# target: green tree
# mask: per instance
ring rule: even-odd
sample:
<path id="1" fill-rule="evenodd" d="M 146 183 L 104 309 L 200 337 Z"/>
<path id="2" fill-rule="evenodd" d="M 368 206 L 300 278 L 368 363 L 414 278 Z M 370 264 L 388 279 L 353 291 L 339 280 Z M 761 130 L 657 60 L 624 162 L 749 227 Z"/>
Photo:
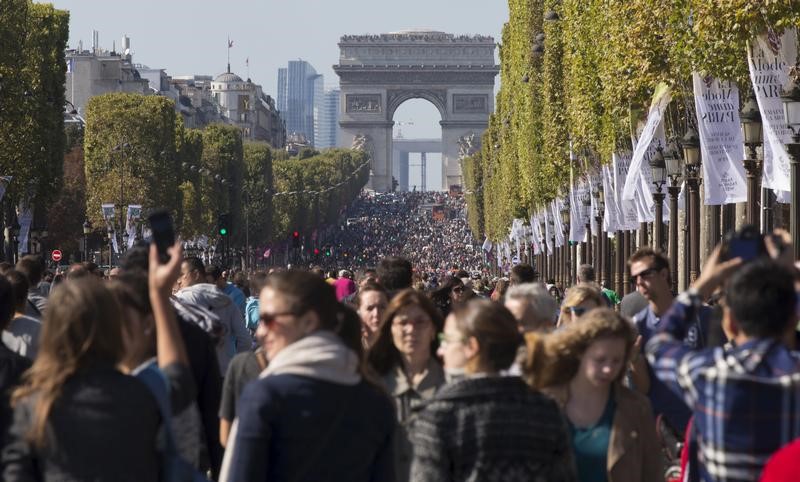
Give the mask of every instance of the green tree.
<path id="1" fill-rule="evenodd" d="M 215 229 L 218 215 L 226 212 L 230 213 L 231 235 L 231 245 L 242 245 L 245 238 L 244 231 L 242 200 L 242 190 L 244 175 L 244 169 L 242 135 L 238 128 L 221 124 L 215 124 L 206 127 L 202 132 L 202 143 L 203 147 L 201 164 L 205 171 L 202 181 L 201 196 L 204 215 L 207 219 L 207 224 Z"/>
<path id="2" fill-rule="evenodd" d="M 69 14 L 48 4 L 37 4 L 23 0 L 7 0 L 0 8 L 0 103 L 0 174 L 15 177 L 8 187 L 6 202 L 6 221 L 10 219 L 11 206 L 22 198 L 27 198 L 36 206 L 47 206 L 57 195 L 61 185 L 65 147 L 63 119 L 65 67 L 64 52 L 68 36 Z"/>
<path id="3" fill-rule="evenodd" d="M 125 93 L 112 93 L 92 97 L 87 105 L 85 144 L 85 168 L 87 184 L 87 213 L 94 226 L 98 227 L 104 224 L 100 207 L 101 203 L 113 203 L 125 210 L 128 204 L 141 204 L 144 210 L 166 207 L 175 215 L 179 200 L 178 182 L 180 171 L 176 153 L 176 123 L 173 102 L 165 97 Z M 125 214 L 117 211 L 117 224 Z"/>
<path id="4" fill-rule="evenodd" d="M 245 197 L 244 208 L 244 213 L 248 226 L 250 245 L 262 245 L 270 240 L 272 224 L 272 203 L 270 194 L 273 190 L 273 168 L 272 164 L 273 152 L 269 145 L 264 142 L 246 142 L 244 146 L 244 160 L 245 174 L 243 189 Z"/>

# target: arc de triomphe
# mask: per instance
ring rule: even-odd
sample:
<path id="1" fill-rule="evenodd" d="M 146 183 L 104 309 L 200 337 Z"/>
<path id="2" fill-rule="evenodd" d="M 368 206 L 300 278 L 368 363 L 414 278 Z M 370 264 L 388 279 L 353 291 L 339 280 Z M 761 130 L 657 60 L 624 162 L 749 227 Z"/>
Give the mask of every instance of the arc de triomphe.
<path id="1" fill-rule="evenodd" d="M 333 67 L 340 79 L 340 146 L 367 149 L 372 157 L 370 187 L 378 191 L 390 191 L 392 178 L 392 140 L 394 111 L 406 100 L 420 98 L 430 101 L 440 111 L 442 132 L 443 189 L 462 184 L 460 157 L 476 151 L 494 104 L 494 79 L 500 70 L 494 59 L 495 40 L 487 36 L 461 36 L 435 31 L 406 31 L 379 35 L 348 35 L 340 38 L 340 62 Z"/>

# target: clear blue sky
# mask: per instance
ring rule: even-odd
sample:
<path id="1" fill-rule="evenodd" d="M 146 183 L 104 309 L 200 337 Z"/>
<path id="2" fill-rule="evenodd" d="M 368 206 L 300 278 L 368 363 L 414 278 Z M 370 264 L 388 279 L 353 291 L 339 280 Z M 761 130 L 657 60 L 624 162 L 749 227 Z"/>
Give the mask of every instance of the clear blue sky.
<path id="1" fill-rule="evenodd" d="M 101 47 L 111 49 L 113 41 L 119 49 L 122 34 L 130 36 L 134 61 L 155 68 L 164 68 L 169 75 L 218 74 L 226 69 L 226 44 L 228 35 L 234 43 L 231 53 L 231 69 L 243 77 L 247 75 L 244 59 L 249 58 L 249 75 L 253 81 L 262 85 L 266 93 L 275 95 L 278 69 L 292 59 L 301 58 L 310 62 L 325 78 L 326 86 L 339 85 L 331 66 L 338 62 L 338 39 L 345 34 L 376 34 L 412 28 L 427 28 L 458 34 L 492 35 L 498 42 L 503 23 L 509 18 L 506 0 L 282 0 L 205 0 L 197 1 L 175 0 L 53 0 L 54 7 L 71 11 L 69 47 L 75 47 L 81 39 L 85 48 L 91 47 L 92 29 L 99 31 Z M 438 137 L 438 118 L 428 118 L 432 110 L 420 101 L 411 103 L 395 120 L 414 121 L 415 125 L 402 128 L 404 137 Z"/>

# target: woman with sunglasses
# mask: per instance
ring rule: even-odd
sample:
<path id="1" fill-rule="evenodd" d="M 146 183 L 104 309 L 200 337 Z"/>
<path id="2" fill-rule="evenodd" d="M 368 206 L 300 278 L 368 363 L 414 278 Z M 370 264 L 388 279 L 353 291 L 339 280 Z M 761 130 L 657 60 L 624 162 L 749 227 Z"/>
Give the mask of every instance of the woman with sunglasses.
<path id="1" fill-rule="evenodd" d="M 341 480 L 356 481 L 389 480 L 394 479 L 392 438 L 396 422 L 390 399 L 364 376 L 362 363 L 361 321 L 353 310 L 337 302 L 333 287 L 314 274 L 296 271 L 271 274 L 261 292 L 259 302 L 261 323 L 267 326 L 263 344 L 269 364 L 259 378 L 246 386 L 238 404 L 237 412 L 223 462 L 221 481 L 314 480 Z"/>
<path id="2" fill-rule="evenodd" d="M 583 482 L 648 482 L 663 480 L 663 467 L 651 405 L 646 397 L 624 386 L 621 382 L 635 350 L 636 331 L 632 324 L 611 309 L 598 307 L 583 315 L 579 322 L 567 325 L 561 330 L 546 334 L 533 332 L 525 335 L 528 349 L 528 357 L 525 367 L 526 378 L 533 387 L 551 395 L 562 408 L 567 417 L 579 478 Z"/>
<path id="3" fill-rule="evenodd" d="M 580 284 L 569 289 L 563 302 L 557 324 L 558 328 L 566 326 L 579 318 L 590 310 L 597 308 L 607 306 L 599 289 L 591 285 L 585 284 Z"/>
<path id="4" fill-rule="evenodd" d="M 386 389 L 395 401 L 397 417 L 400 423 L 395 446 L 397 481 L 408 481 L 412 454 L 412 448 L 408 440 L 407 425 L 412 409 L 423 401 L 431 398 L 445 381 L 444 371 L 435 356 L 438 345 L 436 336 L 441 330 L 443 323 L 438 311 L 431 301 L 422 293 L 408 289 L 397 294 L 390 302 L 383 319 L 376 340 L 368 352 L 367 359 L 370 366 L 382 380 Z"/>
<path id="5" fill-rule="evenodd" d="M 444 386 L 433 399 L 425 403 L 414 420 L 412 435 L 415 451 L 411 474 L 412 480 L 420 482 L 450 480 L 506 481 L 511 480 L 545 480 L 549 482 L 575 481 L 575 471 L 566 423 L 557 406 L 550 398 L 533 390 L 519 377 L 501 375 L 512 363 L 523 339 L 513 315 L 499 303 L 486 300 L 474 300 L 454 311 L 447 318 L 439 352 L 448 370 L 463 370 L 466 377 Z"/>
<path id="6" fill-rule="evenodd" d="M 466 301 L 467 294 L 467 289 L 462 280 L 455 276 L 450 276 L 442 286 L 431 294 L 431 298 L 441 314 L 444 319 L 452 310 L 456 306 Z"/>

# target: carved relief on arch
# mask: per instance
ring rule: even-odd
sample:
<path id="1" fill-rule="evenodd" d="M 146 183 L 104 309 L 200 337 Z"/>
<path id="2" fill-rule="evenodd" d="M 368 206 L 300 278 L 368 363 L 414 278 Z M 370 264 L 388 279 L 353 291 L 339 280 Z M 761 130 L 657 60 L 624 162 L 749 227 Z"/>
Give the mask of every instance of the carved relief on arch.
<path id="1" fill-rule="evenodd" d="M 442 89 L 393 89 L 387 91 L 387 112 L 392 116 L 396 110 L 404 101 L 415 98 L 421 98 L 429 101 L 435 105 L 444 119 L 447 111 L 447 91 Z"/>

